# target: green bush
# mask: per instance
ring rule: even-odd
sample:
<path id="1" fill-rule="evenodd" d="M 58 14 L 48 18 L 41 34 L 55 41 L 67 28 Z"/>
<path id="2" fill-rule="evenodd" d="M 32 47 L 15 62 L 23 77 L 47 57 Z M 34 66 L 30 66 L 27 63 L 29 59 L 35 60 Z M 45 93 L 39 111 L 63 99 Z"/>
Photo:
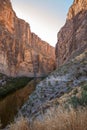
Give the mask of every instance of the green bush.
<path id="1" fill-rule="evenodd" d="M 79 99 L 75 96 L 71 97 L 71 99 L 69 101 L 70 104 L 75 108 L 77 108 L 79 104 Z"/>
<path id="2" fill-rule="evenodd" d="M 79 104 L 85 106 L 83 105 L 87 105 L 87 91 L 84 91 L 83 89 L 81 96 L 81 98 L 79 100 Z"/>
<path id="3" fill-rule="evenodd" d="M 82 87 L 83 89 L 83 90 L 87 91 L 87 84 L 86 84 Z"/>
<path id="4" fill-rule="evenodd" d="M 86 106 L 87 104 L 87 84 L 85 84 L 82 88 L 81 97 L 79 98 L 75 96 L 72 97 L 69 101 L 70 105 L 71 103 L 73 107 L 76 108 L 80 105 L 82 106 Z"/>
<path id="5" fill-rule="evenodd" d="M 0 98 L 1 98 L 12 92 L 13 92 L 27 85 L 27 83 L 33 79 L 34 78 L 24 77 L 19 77 L 17 78 L 8 78 L 6 82 L 6 85 L 2 86 L 0 89 Z"/>

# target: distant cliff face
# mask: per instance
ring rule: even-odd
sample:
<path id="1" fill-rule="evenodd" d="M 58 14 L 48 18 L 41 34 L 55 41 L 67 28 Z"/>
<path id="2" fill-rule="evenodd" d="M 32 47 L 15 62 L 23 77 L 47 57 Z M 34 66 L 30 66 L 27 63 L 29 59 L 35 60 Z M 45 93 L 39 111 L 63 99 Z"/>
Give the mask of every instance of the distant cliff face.
<path id="1" fill-rule="evenodd" d="M 87 44 L 87 0 L 74 0 L 74 2 L 70 9 L 69 10 L 67 17 L 67 18 L 66 22 L 64 26 L 60 31 L 58 34 L 58 41 L 56 45 L 56 52 L 57 62 L 57 66 L 60 66 L 66 62 L 73 53 L 80 49 Z"/>
<path id="2" fill-rule="evenodd" d="M 39 74 L 46 74 L 54 69 L 55 65 L 55 49 L 47 43 L 46 42 L 41 40 L 36 34 L 32 33 L 31 32 L 29 24 L 22 20 L 16 17 L 16 15 L 12 8 L 10 1 L 11 0 L 0 0 L 0 72 L 4 73 L 10 76 L 33 76 L 33 71 L 38 73 Z"/>

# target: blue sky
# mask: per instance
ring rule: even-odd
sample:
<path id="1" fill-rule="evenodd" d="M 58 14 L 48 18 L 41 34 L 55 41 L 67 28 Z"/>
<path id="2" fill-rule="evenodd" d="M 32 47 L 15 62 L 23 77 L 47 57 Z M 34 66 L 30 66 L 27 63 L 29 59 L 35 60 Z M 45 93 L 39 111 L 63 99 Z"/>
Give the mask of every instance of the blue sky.
<path id="1" fill-rule="evenodd" d="M 12 4 L 13 7 L 18 17 L 19 17 L 25 20 L 30 24 L 31 30 L 33 32 L 37 34 L 42 40 L 46 41 L 52 45 L 52 46 L 56 46 L 55 45 L 57 41 L 57 34 L 60 29 L 65 23 L 67 14 L 70 6 L 72 5 L 73 1 L 74 0 L 11 0 Z"/>

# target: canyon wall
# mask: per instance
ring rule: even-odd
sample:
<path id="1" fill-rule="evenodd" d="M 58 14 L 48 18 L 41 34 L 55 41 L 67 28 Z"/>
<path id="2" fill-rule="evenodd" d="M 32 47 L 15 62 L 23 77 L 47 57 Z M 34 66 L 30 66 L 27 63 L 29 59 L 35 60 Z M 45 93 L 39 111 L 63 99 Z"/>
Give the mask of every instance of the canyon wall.
<path id="1" fill-rule="evenodd" d="M 12 6 L 10 0 L 0 0 L 0 73 L 3 73 L 10 76 L 33 76 L 35 72 L 36 73 L 39 75 L 47 74 L 53 70 L 54 70 L 55 66 L 55 51 L 54 47 L 50 46 L 47 42 L 43 41 L 35 34 L 31 32 L 29 24 L 23 20 L 18 18 L 12 8 Z"/>
<path id="2" fill-rule="evenodd" d="M 50 114 L 50 110 L 52 110 L 51 113 L 54 118 L 53 111 L 58 110 L 55 108 L 59 108 L 59 112 L 61 108 L 65 108 L 65 106 L 69 106 L 66 108 L 73 107 L 71 108 L 76 107 L 72 104 L 69 104 L 69 100 L 70 102 L 73 97 L 78 97 L 77 95 L 81 93 L 82 88 L 83 84 L 87 82 L 87 11 L 86 13 L 87 5 L 87 0 L 75 0 L 69 11 L 67 18 L 66 23 L 63 28 L 62 28 L 58 34 L 58 42 L 56 45 L 56 49 L 57 65 L 61 67 L 53 72 L 46 78 L 38 84 L 37 85 L 35 91 L 30 95 L 28 100 L 27 101 L 20 110 L 23 116 L 26 117 L 32 121 L 36 119 L 42 120 L 44 121 L 46 119 L 44 115 L 48 116 L 48 118 Z M 74 93 L 74 89 L 75 90 L 78 89 L 80 90 L 78 94 Z M 80 103 L 79 105 L 78 103 L 77 108 L 82 107 Z M 66 62 L 67 62 L 65 65 L 62 66 L 60 66 Z M 66 61 L 69 60 L 69 62 Z M 80 87 L 81 89 L 81 90 L 79 89 Z M 64 96 L 65 94 L 65 98 Z"/>
<path id="3" fill-rule="evenodd" d="M 67 19 L 65 24 L 59 32 L 58 35 L 58 41 L 56 45 L 56 53 L 57 63 L 57 67 L 58 67 L 65 63 L 71 56 L 72 55 L 77 51 L 85 46 L 87 47 L 87 0 L 74 0 L 73 4 L 70 8 L 67 16 Z"/>

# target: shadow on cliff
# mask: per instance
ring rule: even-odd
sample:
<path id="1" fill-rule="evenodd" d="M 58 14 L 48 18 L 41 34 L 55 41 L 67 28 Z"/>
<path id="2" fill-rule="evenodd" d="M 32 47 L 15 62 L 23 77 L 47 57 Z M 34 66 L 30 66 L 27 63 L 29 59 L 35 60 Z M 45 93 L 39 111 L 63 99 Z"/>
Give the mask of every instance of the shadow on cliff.
<path id="1" fill-rule="evenodd" d="M 66 22 L 66 24 L 64 25 L 59 33 L 60 38 L 59 38 L 57 43 L 56 46 L 55 52 L 57 61 L 57 67 L 58 67 L 67 62 L 74 53 L 76 53 L 76 51 L 81 51 L 81 48 L 87 47 L 86 44 L 87 46 L 87 35 L 86 37 L 87 31 L 87 10 L 83 10 L 81 11 L 76 15 L 74 17 L 74 11 L 73 13 L 73 17 L 71 19 L 67 19 Z M 62 54 L 61 52 L 62 50 Z"/>
<path id="2" fill-rule="evenodd" d="M 72 53 L 73 51 L 79 48 L 81 49 L 81 44 L 85 44 L 80 42 L 84 42 L 84 41 L 87 41 L 87 37 L 85 35 L 87 33 L 87 24 L 83 23 L 83 20 L 86 20 L 87 21 L 87 10 L 84 11 L 81 11 L 76 16 L 69 20 L 68 21 L 73 23 L 73 31 L 72 31 L 72 41 L 69 47 L 69 53 Z M 83 26 L 84 29 L 84 26 L 85 26 L 85 30 L 86 32 L 84 32 L 84 35 L 82 35 L 82 37 L 80 38 L 80 41 L 78 41 L 78 39 L 77 39 L 77 31 L 78 31 L 78 29 L 80 29 L 81 26 L 82 26 L 82 24 L 84 24 Z M 79 42 L 79 43 L 78 43 Z M 87 44 L 87 43 L 86 43 Z M 82 46 L 83 46 L 83 45 Z"/>

